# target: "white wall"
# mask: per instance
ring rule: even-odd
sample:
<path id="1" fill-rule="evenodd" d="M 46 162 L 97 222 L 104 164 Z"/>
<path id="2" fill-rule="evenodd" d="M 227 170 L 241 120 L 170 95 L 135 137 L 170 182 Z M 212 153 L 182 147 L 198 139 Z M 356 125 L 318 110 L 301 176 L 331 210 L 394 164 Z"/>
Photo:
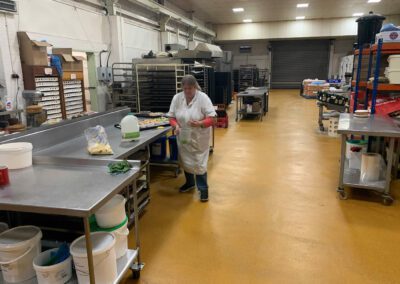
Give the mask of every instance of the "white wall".
<path id="1" fill-rule="evenodd" d="M 236 42 L 225 42 L 220 44 L 222 49 L 228 51 L 232 51 L 233 57 L 233 69 L 238 69 L 242 65 L 249 65 L 247 64 L 257 65 L 258 68 L 263 69 L 270 69 L 270 59 L 268 49 L 268 41 L 238 41 Z M 241 45 L 248 45 L 252 46 L 252 52 L 247 54 L 240 53 L 239 49 Z"/>
<path id="2" fill-rule="evenodd" d="M 263 22 L 259 23 L 216 25 L 217 35 L 216 41 L 242 40 L 277 39 L 310 38 L 332 37 L 333 38 L 349 36 L 353 36 L 357 34 L 357 25 L 354 18 L 340 18 L 336 19 L 323 19 L 296 21 Z M 400 26 L 400 15 L 395 16 L 388 16 L 385 22 L 393 22 Z"/>
<path id="3" fill-rule="evenodd" d="M 335 39 L 333 42 L 333 50 L 331 54 L 330 63 L 329 73 L 329 77 L 334 76 L 338 76 L 340 72 L 340 65 L 343 57 L 348 56 L 346 55 L 352 54 L 353 46 L 354 42 L 356 42 L 356 37 L 353 37 L 349 38 Z"/>
<path id="4" fill-rule="evenodd" d="M 143 11 L 143 8 L 133 6 L 125 1 L 120 1 L 120 7 L 126 7 L 127 10 L 120 10 L 124 16 L 105 16 L 100 8 L 80 3 L 80 1 L 68 0 L 17 0 L 18 8 L 18 14 L 8 14 L 0 13 L 0 84 L 7 86 L 7 94 L 15 99 L 17 92 L 23 90 L 23 84 L 19 53 L 19 49 L 16 31 L 27 31 L 32 38 L 38 40 L 45 40 L 57 47 L 70 47 L 75 51 L 94 52 L 96 56 L 96 64 L 99 65 L 99 52 L 107 49 L 111 44 L 112 50 L 110 58 L 110 65 L 114 62 L 129 62 L 134 58 L 140 57 L 151 50 L 155 52 L 162 50 L 161 43 L 161 34 L 155 20 L 158 16 L 155 12 Z M 187 45 L 187 37 L 183 34 L 187 31 L 183 30 L 181 35 L 178 39 L 180 43 Z M 21 77 L 18 87 L 16 79 L 10 79 L 13 72 L 18 73 Z M 126 14 L 134 12 L 142 13 L 138 16 L 132 17 Z M 103 2 L 100 0 L 90 0 L 99 4 Z M 7 47 L 10 40 L 10 48 Z M 153 16 L 148 15 L 153 12 Z M 104 64 L 106 57 L 104 54 Z"/>

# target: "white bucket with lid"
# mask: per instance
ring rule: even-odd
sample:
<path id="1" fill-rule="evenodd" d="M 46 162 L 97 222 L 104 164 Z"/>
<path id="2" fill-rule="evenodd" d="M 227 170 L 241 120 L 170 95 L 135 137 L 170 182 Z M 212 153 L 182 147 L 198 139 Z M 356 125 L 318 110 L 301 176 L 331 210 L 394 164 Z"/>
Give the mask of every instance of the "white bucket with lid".
<path id="1" fill-rule="evenodd" d="M 52 251 L 55 252 L 59 249 L 57 248 L 54 249 L 48 250 L 38 255 L 33 261 L 33 265 L 36 273 L 38 284 L 63 284 L 68 282 L 72 277 L 72 257 L 70 256 L 65 260 L 61 262 L 54 265 L 48 266 L 43 266 L 50 261 Z"/>
<path id="2" fill-rule="evenodd" d="M 116 237 L 112 233 L 104 232 L 96 232 L 91 234 L 93 259 L 95 279 L 97 284 L 109 284 L 114 282 L 117 277 L 117 268 L 115 248 Z M 81 236 L 71 244 L 70 251 L 74 262 L 79 284 L 85 284 L 90 283 L 88 261 L 85 236 Z"/>
<path id="3" fill-rule="evenodd" d="M 98 225 L 102 228 L 112 228 L 117 226 L 124 222 L 126 218 L 125 206 L 126 200 L 122 195 L 115 195 L 114 197 L 98 210 L 95 214 L 96 221 Z"/>
<path id="4" fill-rule="evenodd" d="M 129 231 L 127 224 L 114 231 L 113 232 L 116 238 L 115 250 L 116 252 L 116 258 L 118 259 L 124 256 L 126 253 L 128 249 L 128 241 Z"/>
<path id="5" fill-rule="evenodd" d="M 387 72 L 387 76 L 389 80 L 390 84 L 400 84 L 400 68 L 396 69 L 390 68 Z"/>
<path id="6" fill-rule="evenodd" d="M 9 143 L 0 145 L 0 160 L 2 165 L 6 165 L 10 170 L 24 168 L 32 166 L 32 151 L 33 147 L 31 143 L 23 142 L 18 142 L 16 143 Z"/>
<path id="7" fill-rule="evenodd" d="M 398 55 L 391 55 L 388 57 L 389 67 L 391 69 L 400 69 L 400 54 L 396 54 Z"/>
<path id="8" fill-rule="evenodd" d="M 41 243 L 42 233 L 39 228 L 32 226 L 21 226 L 6 231 L 0 234 L 0 263 L 4 281 L 11 283 L 16 283 L 25 281 L 35 277 L 35 272 L 33 266 L 33 260 L 41 251 Z"/>

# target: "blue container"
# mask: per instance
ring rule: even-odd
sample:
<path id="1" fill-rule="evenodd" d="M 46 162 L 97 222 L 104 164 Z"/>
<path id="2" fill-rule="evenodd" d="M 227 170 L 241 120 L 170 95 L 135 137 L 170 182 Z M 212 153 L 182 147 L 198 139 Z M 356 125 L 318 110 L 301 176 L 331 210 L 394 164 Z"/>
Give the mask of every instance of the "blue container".
<path id="1" fill-rule="evenodd" d="M 174 161 L 178 161 L 178 150 L 177 139 L 175 135 L 168 137 L 169 146 L 170 156 L 170 160 Z"/>
<path id="2" fill-rule="evenodd" d="M 166 143 L 167 139 L 166 136 L 160 138 L 151 144 L 150 147 L 151 160 L 165 160 L 166 158 Z"/>

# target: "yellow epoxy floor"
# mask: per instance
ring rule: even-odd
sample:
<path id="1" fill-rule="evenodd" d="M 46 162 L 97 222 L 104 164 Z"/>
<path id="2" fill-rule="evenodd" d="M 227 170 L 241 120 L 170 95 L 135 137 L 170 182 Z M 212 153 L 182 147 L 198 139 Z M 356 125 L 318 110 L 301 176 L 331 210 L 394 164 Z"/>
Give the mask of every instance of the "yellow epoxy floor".
<path id="1" fill-rule="evenodd" d="M 342 201 L 337 198 L 338 173 L 340 144 L 338 139 L 317 133 L 317 108 L 314 100 L 307 100 L 300 97 L 297 90 L 271 92 L 269 113 L 263 122 L 255 121 L 234 122 L 233 105 L 230 111 L 230 128 L 216 130 L 216 147 L 209 164 L 210 201 L 205 204 L 199 202 L 197 193 L 179 194 L 177 189 L 183 182 L 183 177 L 173 179 L 170 173 L 153 173 L 151 203 L 140 221 L 143 260 L 146 264 L 139 281 L 128 280 L 124 283 L 400 283 L 400 207 L 397 201 L 390 207 L 385 207 L 371 194 L 353 191 L 353 199 Z M 400 200 L 398 192 L 395 183 L 394 196 Z"/>

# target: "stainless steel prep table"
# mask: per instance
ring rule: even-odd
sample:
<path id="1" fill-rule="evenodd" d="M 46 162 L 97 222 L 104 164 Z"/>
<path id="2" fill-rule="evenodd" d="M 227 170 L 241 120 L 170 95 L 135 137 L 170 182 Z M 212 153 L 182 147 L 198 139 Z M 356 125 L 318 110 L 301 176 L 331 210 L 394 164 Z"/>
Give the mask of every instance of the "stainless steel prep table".
<path id="1" fill-rule="evenodd" d="M 108 174 L 107 164 L 116 160 L 93 160 L 43 157 L 34 157 L 34 163 L 32 167 L 19 170 L 10 171 L 11 184 L 0 191 L 0 209 L 9 211 L 34 213 L 82 218 L 85 232 L 89 266 L 90 282 L 95 283 L 94 274 L 92 248 L 90 233 L 89 217 L 116 194 L 126 189 L 135 192 L 135 179 L 139 176 L 140 162 L 130 161 L 132 168 L 127 174 L 113 175 Z M 122 280 L 124 274 L 137 258 L 138 268 L 140 263 L 139 250 L 140 242 L 139 237 L 138 214 L 135 214 L 136 222 L 135 226 L 136 248 L 128 251 L 126 256 L 118 260 L 118 277 L 115 284 Z M 133 209 L 138 211 L 137 197 L 133 193 Z M 35 283 L 34 279 L 27 283 Z"/>
<path id="2" fill-rule="evenodd" d="M 259 115 L 261 122 L 263 118 L 268 111 L 269 105 L 269 95 L 268 88 L 266 87 L 249 87 L 243 92 L 241 92 L 237 94 L 236 112 L 236 121 L 240 120 L 245 115 Z M 262 101 L 262 105 L 259 112 L 247 112 L 247 110 L 242 110 L 243 102 L 244 98 L 258 98 Z"/>
<path id="3" fill-rule="evenodd" d="M 31 142 L 34 147 L 35 164 L 32 168 L 19 171 L 11 171 L 12 193 L 18 192 L 17 198 L 11 199 L 4 196 L 0 198 L 0 210 L 9 211 L 37 213 L 79 217 L 84 219 L 85 235 L 89 230 L 88 216 L 125 187 L 127 191 L 128 201 L 134 205 L 129 205 L 133 212 L 127 212 L 131 220 L 135 222 L 135 230 L 138 230 L 138 214 L 133 213 L 139 212 L 137 196 L 142 189 L 137 186 L 136 180 L 146 166 L 146 180 L 142 187 L 149 184 L 149 164 L 143 164 L 137 161 L 137 170 L 129 178 L 130 183 L 114 184 L 107 184 L 108 180 L 118 181 L 106 173 L 106 166 L 111 159 L 126 158 L 144 148 L 148 148 L 148 145 L 167 133 L 171 127 L 142 131 L 139 141 L 121 143 L 121 131 L 114 127 L 130 110 L 126 107 L 75 120 L 62 123 L 58 125 L 48 126 L 24 133 L 0 138 L 0 143 L 21 142 Z M 85 129 L 97 125 L 104 125 L 115 154 L 104 156 L 92 156 L 87 153 L 87 143 L 83 133 Z M 134 253 L 130 251 L 127 257 L 130 262 L 137 257 L 139 263 L 134 267 L 138 277 L 140 270 L 140 260 L 139 253 Z M 123 262 L 117 265 L 125 270 L 130 266 Z M 14 190 L 20 183 L 28 186 L 24 189 Z M 102 166 L 100 175 L 96 170 L 98 165 Z M 139 246 L 138 232 L 135 232 L 138 248 Z M 92 184 L 95 179 L 95 186 Z"/>
<path id="4" fill-rule="evenodd" d="M 114 154 L 112 155 L 90 155 L 87 150 L 87 142 L 83 132 L 81 136 L 76 137 L 70 140 L 59 143 L 42 150 L 35 152 L 35 155 L 45 156 L 60 157 L 95 159 L 120 159 L 129 158 L 129 156 L 146 147 L 150 144 L 168 133 L 172 128 L 168 126 L 161 129 L 153 129 L 142 131 L 140 133 L 140 137 L 137 141 L 127 142 L 121 142 L 121 130 L 114 127 L 113 125 L 105 127 L 109 142 L 113 150 Z"/>
<path id="5" fill-rule="evenodd" d="M 393 198 L 390 194 L 390 187 L 393 162 L 395 140 L 400 137 L 400 129 L 391 118 L 378 115 L 372 115 L 368 118 L 358 118 L 351 114 L 345 113 L 347 114 L 340 114 L 338 130 L 338 133 L 342 135 L 341 146 L 341 157 L 339 181 L 338 192 L 341 199 L 347 199 L 347 194 L 344 189 L 344 186 L 373 190 L 379 192 L 382 196 L 382 200 L 385 205 L 389 205 L 393 202 Z M 383 137 L 389 139 L 389 148 L 387 154 L 387 161 L 385 179 L 375 182 L 361 182 L 360 177 L 360 170 L 350 169 L 346 157 L 346 147 L 347 135 L 352 135 L 376 137 Z M 395 168 L 397 171 L 398 163 L 398 159 L 396 159 Z"/>

